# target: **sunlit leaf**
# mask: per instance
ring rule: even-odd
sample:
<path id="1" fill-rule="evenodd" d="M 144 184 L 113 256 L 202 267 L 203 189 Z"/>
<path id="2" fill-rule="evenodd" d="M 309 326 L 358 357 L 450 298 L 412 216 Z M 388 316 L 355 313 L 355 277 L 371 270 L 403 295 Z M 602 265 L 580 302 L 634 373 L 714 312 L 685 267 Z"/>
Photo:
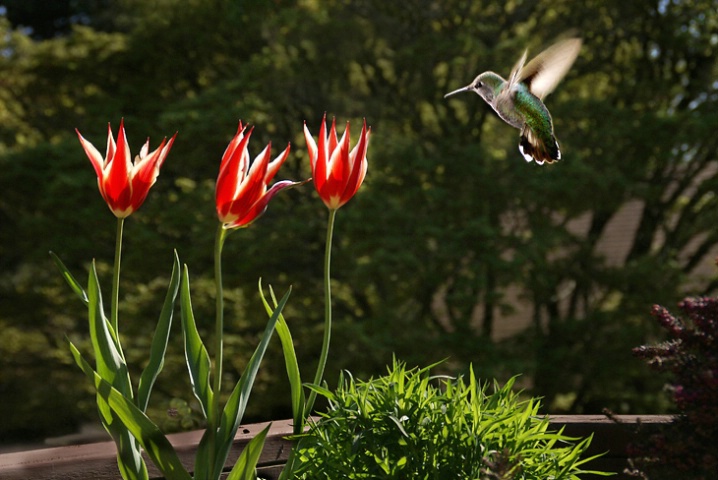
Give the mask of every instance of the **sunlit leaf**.
<path id="1" fill-rule="evenodd" d="M 132 398 L 132 388 L 127 367 L 116 334 L 104 313 L 101 291 L 97 275 L 96 266 L 93 262 L 88 281 L 87 293 L 81 289 L 74 278 L 68 281 L 73 289 L 79 288 L 83 295 L 86 295 L 91 341 L 95 357 L 97 371 L 103 380 L 117 389 L 130 402 Z M 102 425 L 114 440 L 117 446 L 117 457 L 118 467 L 124 479 L 129 480 L 148 480 L 147 468 L 141 455 L 140 445 L 123 423 L 119 422 L 106 399 L 98 394 L 96 400 L 99 414 Z M 84 368 L 82 364 L 78 362 L 78 366 Z M 58 263 L 58 258 L 54 257 Z"/>
<path id="2" fill-rule="evenodd" d="M 143 371 L 140 378 L 138 387 L 137 402 L 138 407 L 144 412 L 146 410 L 153 384 L 163 367 L 173 316 L 175 303 L 180 281 L 180 265 L 178 256 L 175 250 L 173 268 L 168 289 L 151 345 L 151 349 L 149 362 Z"/>
<path id="3" fill-rule="evenodd" d="M 210 383 L 210 377 L 211 361 L 197 329 L 195 319 L 193 314 L 190 293 L 188 269 L 185 264 L 181 284 L 181 315 L 184 340 L 186 361 L 194 394 L 199 401 L 205 418 L 211 417 L 211 410 L 213 406 L 213 394 Z"/>
<path id="4" fill-rule="evenodd" d="M 132 397 L 131 385 L 129 375 L 122 351 L 118 348 L 119 342 L 111 325 L 104 313 L 103 301 L 96 269 L 96 265 L 93 260 L 88 282 L 88 310 L 91 341 L 95 356 L 97 372 L 102 378 L 130 398 Z"/>
<path id="5" fill-rule="evenodd" d="M 72 354 L 77 364 L 94 384 L 98 395 L 106 401 L 122 423 L 143 447 L 148 455 L 167 480 L 192 480 L 190 475 L 183 466 L 169 441 L 162 432 L 144 413 L 119 391 L 101 377 L 82 356 L 77 348 L 68 340 Z"/>
<path id="6" fill-rule="evenodd" d="M 227 401 L 221 417 L 220 427 L 217 433 L 216 444 L 215 471 L 220 471 L 225 462 L 241 419 L 243 415 L 260 365 L 267 348 L 278 319 L 291 293 L 291 287 L 279 302 L 267 324 L 262 337 L 240 379 Z"/>
<path id="7" fill-rule="evenodd" d="M 284 318 L 283 314 L 279 314 L 276 330 L 282 346 L 286 369 L 290 385 L 291 399 L 294 427 L 294 434 L 302 433 L 304 424 L 304 410 L 305 400 L 300 371 L 292 337 L 288 326 Z M 270 286 L 270 293 L 274 308 L 272 308 L 265 297 L 260 278 L 259 285 L 259 290 L 261 299 L 265 307 L 267 314 L 271 316 L 278 305 L 272 287 Z"/>
<path id="8" fill-rule="evenodd" d="M 248 442 L 226 480 L 254 480 L 257 478 L 256 467 L 262 452 L 266 436 L 272 424 L 270 424 Z"/>
<path id="9" fill-rule="evenodd" d="M 88 299 L 87 294 L 84 289 L 71 273 L 60 259 L 54 252 L 50 251 L 49 253 L 51 256 L 55 264 L 60 271 L 63 277 L 68 284 L 71 288 L 83 302 L 86 306 L 88 303 Z"/>

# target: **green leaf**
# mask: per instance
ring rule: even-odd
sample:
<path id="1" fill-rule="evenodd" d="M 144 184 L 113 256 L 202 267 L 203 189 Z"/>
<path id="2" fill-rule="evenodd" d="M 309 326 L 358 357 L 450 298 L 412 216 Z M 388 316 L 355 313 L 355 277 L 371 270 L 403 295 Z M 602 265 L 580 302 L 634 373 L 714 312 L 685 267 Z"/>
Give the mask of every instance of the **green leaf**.
<path id="1" fill-rule="evenodd" d="M 266 436 L 272 424 L 268 424 L 264 429 L 248 442 L 226 480 L 253 480 L 257 479 L 256 469 L 264 444 Z"/>
<path id="2" fill-rule="evenodd" d="M 93 262 L 88 281 L 88 310 L 90 334 L 96 365 L 96 369 L 101 378 L 116 388 L 126 396 L 132 399 L 132 388 L 128 370 L 118 340 L 110 323 L 104 314 L 103 302 L 94 260 Z M 115 440 L 118 443 L 123 432 L 115 427 L 108 427 L 113 424 L 112 414 L 106 404 L 99 397 L 97 403 L 102 422 Z M 123 444 L 122 449 L 128 446 Z"/>
<path id="3" fill-rule="evenodd" d="M 117 448 L 117 462 L 121 475 L 124 480 L 149 480 L 149 476 L 147 468 L 141 453 L 141 448 L 139 443 L 129 431 L 116 420 L 112 426 L 116 430 L 121 430 L 117 436 L 113 435 Z"/>
<path id="4" fill-rule="evenodd" d="M 326 388 L 318 385 L 306 383 L 304 386 L 309 389 L 316 392 L 317 394 L 321 395 L 331 401 L 335 400 L 335 396 L 333 392 Z"/>
<path id="5" fill-rule="evenodd" d="M 93 260 L 88 282 L 88 310 L 91 341 L 96 359 L 97 371 L 102 378 L 115 386 L 115 378 L 122 376 L 127 378 L 126 382 L 120 380 L 120 383 L 129 383 L 129 378 L 126 365 L 121 350 L 117 348 L 118 341 L 111 325 L 104 313 L 103 301 L 95 264 Z"/>
<path id="6" fill-rule="evenodd" d="M 67 339 L 72 354 L 77 364 L 94 384 L 97 391 L 98 396 L 104 399 L 126 428 L 138 441 L 167 480 L 193 480 L 183 466 L 169 441 L 157 426 L 136 406 L 118 390 L 102 378 L 82 356 L 74 344 Z"/>
<path id="7" fill-rule="evenodd" d="M 300 435 L 304 432 L 305 422 L 305 413 L 304 411 L 306 403 L 300 372 L 292 337 L 288 326 L 282 314 L 280 313 L 276 328 L 282 346 L 286 369 L 290 385 L 291 402 L 293 414 L 293 431 L 294 435 Z M 281 473 L 280 480 L 293 478 L 293 472 L 295 460 L 294 451 L 292 451 Z M 268 315 L 272 315 L 273 311 L 264 294 L 260 278 L 258 286 L 261 298 Z M 270 295 L 275 308 L 277 307 L 277 301 L 272 287 L 270 286 Z"/>
<path id="8" fill-rule="evenodd" d="M 143 371 L 140 378 L 138 387 L 137 402 L 138 407 L 144 412 L 148 404 L 152 388 L 156 379 L 163 367 L 166 350 L 173 317 L 175 302 L 180 282 L 180 265 L 178 256 L 175 250 L 173 268 L 167 293 L 153 338 L 152 342 L 149 362 Z"/>
<path id="9" fill-rule="evenodd" d="M 211 425 L 207 425 L 204 433 L 196 449 L 193 476 L 194 480 L 219 480 L 221 472 L 213 472 L 212 470 L 215 447 L 214 446 L 216 431 Z"/>
<path id="10" fill-rule="evenodd" d="M 60 271 L 63 277 L 68 284 L 86 306 L 88 303 L 88 298 L 87 294 L 83 288 L 80 284 L 74 277 L 57 255 L 51 251 L 49 252 L 55 264 Z"/>
<path id="11" fill-rule="evenodd" d="M 222 414 L 220 425 L 216 435 L 214 472 L 221 472 L 233 442 L 234 437 L 246 407 L 258 369 L 268 346 L 277 321 L 291 293 L 291 287 L 281 300 L 268 322 L 260 342 L 253 354 L 239 381 L 228 399 Z"/>
<path id="12" fill-rule="evenodd" d="M 188 270 L 185 264 L 181 284 L 181 315 L 184 340 L 186 361 L 194 394 L 200 403 L 205 419 L 212 417 L 211 412 L 213 405 L 213 394 L 210 383 L 210 374 L 211 364 L 209 356 L 197 329 L 195 319 L 193 314 L 190 294 Z"/>
<path id="13" fill-rule="evenodd" d="M 87 300 L 90 334 L 95 358 L 97 373 L 104 381 L 113 386 L 130 402 L 132 398 L 132 388 L 128 370 L 116 335 L 110 323 L 105 316 L 101 291 L 97 275 L 95 262 L 93 262 L 88 281 Z M 140 445 L 123 424 L 118 421 L 107 401 L 98 394 L 96 400 L 101 422 L 106 430 L 111 436 L 117 445 L 117 463 L 123 478 L 127 480 L 144 480 L 148 478 L 146 466 L 142 458 Z M 78 366 L 83 367 L 79 362 Z"/>
<path id="14" fill-rule="evenodd" d="M 401 421 L 393 415 L 389 415 L 389 419 L 393 421 L 396 425 L 401 433 L 404 437 L 409 437 L 409 436 L 401 423 Z"/>
<path id="15" fill-rule="evenodd" d="M 290 385 L 292 410 L 293 412 L 294 434 L 302 434 L 304 427 L 304 413 L 305 399 L 298 362 L 291 334 L 288 326 L 281 312 L 276 326 L 276 330 L 282 346 L 286 369 Z M 273 310 L 264 295 L 260 278 L 259 283 L 259 288 L 260 296 L 268 315 L 272 316 Z M 270 293 L 275 309 L 278 305 L 272 287 L 270 286 Z"/>

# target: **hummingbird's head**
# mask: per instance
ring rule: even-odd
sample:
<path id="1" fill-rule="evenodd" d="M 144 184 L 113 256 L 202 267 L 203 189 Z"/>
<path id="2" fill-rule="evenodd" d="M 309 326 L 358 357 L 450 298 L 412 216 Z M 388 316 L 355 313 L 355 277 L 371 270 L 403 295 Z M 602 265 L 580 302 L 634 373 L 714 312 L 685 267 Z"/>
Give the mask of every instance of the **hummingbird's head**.
<path id="1" fill-rule="evenodd" d="M 499 92 L 499 87 L 505 82 L 498 74 L 488 71 L 490 72 L 485 72 L 476 77 L 473 82 L 469 85 L 469 89 L 481 96 L 487 103 L 492 103 L 495 97 Z"/>
<path id="2" fill-rule="evenodd" d="M 488 103 L 492 103 L 495 97 L 499 93 L 501 84 L 505 83 L 504 79 L 497 74 L 489 71 L 490 72 L 485 72 L 476 77 L 473 82 L 466 86 L 451 92 L 445 95 L 445 98 L 454 94 L 466 91 L 472 91 L 479 95 Z"/>

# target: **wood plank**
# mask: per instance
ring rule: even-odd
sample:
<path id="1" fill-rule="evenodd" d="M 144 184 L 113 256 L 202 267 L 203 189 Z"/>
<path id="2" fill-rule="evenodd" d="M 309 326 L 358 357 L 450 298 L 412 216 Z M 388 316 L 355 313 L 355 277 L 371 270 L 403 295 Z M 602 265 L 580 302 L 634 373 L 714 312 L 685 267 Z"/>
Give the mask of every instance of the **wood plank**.
<path id="1" fill-rule="evenodd" d="M 110 441 L 90 444 L 59 447 L 4 454 L 0 455 L 0 478 L 4 480 L 46 480 L 69 479 L 120 480 L 116 462 L 115 444 Z M 290 444 L 284 437 L 292 433 L 291 420 L 273 421 L 265 442 L 265 446 L 260 459 L 260 466 L 271 466 L 284 463 L 288 457 Z M 192 470 L 196 448 L 202 436 L 203 430 L 167 435 L 186 469 Z M 234 442 L 234 447 L 230 453 L 227 465 L 233 466 L 247 442 L 264 428 L 269 422 L 240 426 Z M 163 478 L 151 461 L 146 458 L 151 480 Z"/>
<path id="2" fill-rule="evenodd" d="M 603 454 L 601 457 L 585 465 L 585 469 L 612 472 L 617 474 L 608 478 L 614 480 L 635 480 L 635 477 L 630 477 L 623 472 L 628 466 L 626 448 L 630 442 L 635 440 L 638 430 L 643 432 L 654 431 L 670 423 L 673 417 L 668 415 L 616 415 L 610 419 L 603 415 L 551 415 L 550 420 L 551 429 L 557 430 L 563 427 L 565 435 L 584 438 L 593 434 L 593 439 L 590 446 L 585 455 L 589 457 L 593 455 Z M 594 475 L 583 475 L 581 480 L 594 480 L 605 477 Z"/>
<path id="3" fill-rule="evenodd" d="M 69 446 L 0 454 L 0 477 L 4 480 L 47 480 L 68 479 L 121 480 L 116 465 L 114 442 L 101 442 L 92 444 Z M 620 474 L 610 478 L 617 479 L 629 478 L 619 473 L 627 466 L 625 447 L 634 438 L 639 424 L 642 430 L 662 427 L 671 421 L 672 417 L 667 415 L 618 415 L 612 420 L 603 415 L 556 415 L 550 417 L 552 430 L 563 428 L 568 436 L 585 437 L 593 433 L 594 437 L 588 455 L 606 452 L 605 456 L 588 465 L 587 468 L 616 472 Z M 272 422 L 260 461 L 260 468 L 263 478 L 275 480 L 288 456 L 292 444 L 284 438 L 292 433 L 291 419 Z M 192 470 L 195 452 L 204 431 L 191 431 L 167 436 L 187 469 Z M 268 424 L 267 422 L 240 426 L 227 462 L 228 469 L 233 466 L 246 443 Z M 162 478 L 150 460 L 147 461 L 151 479 L 158 480 Z"/>

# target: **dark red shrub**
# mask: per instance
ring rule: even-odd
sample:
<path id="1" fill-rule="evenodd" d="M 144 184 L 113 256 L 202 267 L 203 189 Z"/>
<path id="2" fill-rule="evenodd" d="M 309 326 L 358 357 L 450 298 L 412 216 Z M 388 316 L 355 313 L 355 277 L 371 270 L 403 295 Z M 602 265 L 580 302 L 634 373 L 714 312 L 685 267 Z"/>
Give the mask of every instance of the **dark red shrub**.
<path id="1" fill-rule="evenodd" d="M 675 421 L 665 430 L 644 439 L 641 444 L 633 446 L 631 452 L 635 475 L 653 479 L 710 480 L 718 478 L 718 298 L 688 298 L 679 304 L 683 317 L 674 317 L 665 308 L 658 306 L 653 307 L 652 315 L 668 333 L 669 340 L 654 346 L 641 346 L 633 350 L 635 355 L 645 360 L 654 370 L 670 374 L 669 391 L 678 411 Z"/>

